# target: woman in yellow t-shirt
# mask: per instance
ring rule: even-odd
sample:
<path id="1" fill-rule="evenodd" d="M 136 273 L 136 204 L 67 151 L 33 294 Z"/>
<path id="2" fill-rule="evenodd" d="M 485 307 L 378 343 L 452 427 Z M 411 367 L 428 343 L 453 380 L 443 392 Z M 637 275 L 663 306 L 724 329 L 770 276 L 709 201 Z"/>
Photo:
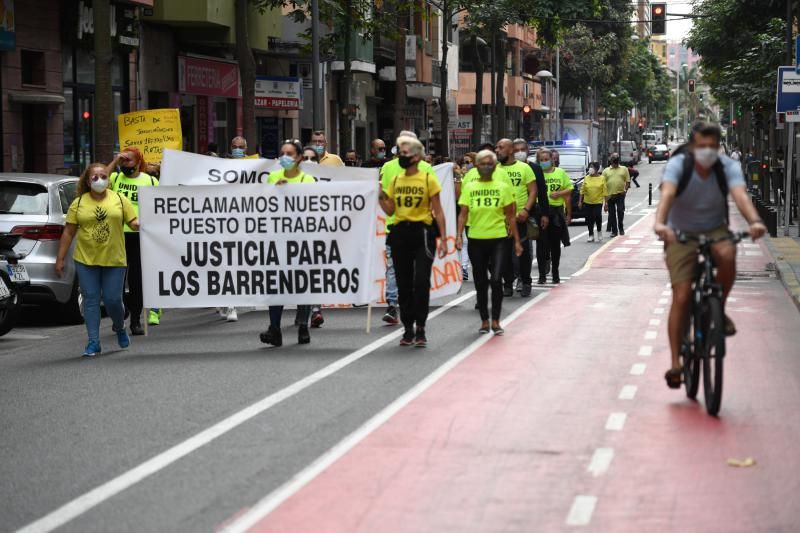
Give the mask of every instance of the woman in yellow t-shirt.
<path id="1" fill-rule="evenodd" d="M 424 148 L 417 138 L 400 136 L 397 140 L 399 166 L 405 170 L 392 180 L 387 191 L 380 191 L 380 205 L 387 215 L 394 215 L 395 219 L 387 243 L 391 248 L 397 284 L 401 319 L 405 329 L 400 345 L 425 347 L 427 343 L 425 327 L 429 309 L 430 281 L 434 255 L 437 249 L 441 259 L 446 255 L 445 230 L 445 220 L 440 200 L 441 185 L 435 173 L 419 170 L 419 164 L 425 154 Z M 437 247 L 437 236 L 443 236 L 439 239 Z"/>
<path id="2" fill-rule="evenodd" d="M 271 172 L 268 179 L 269 184 L 280 186 L 291 183 L 315 183 L 316 181 L 313 177 L 301 171 L 299 166 L 303 159 L 303 145 L 297 140 L 286 140 L 281 146 L 278 159 L 281 169 Z M 270 323 L 268 329 L 259 335 L 260 341 L 265 344 L 269 344 L 278 347 L 282 346 L 281 320 L 284 306 L 269 306 L 269 315 Z M 295 322 L 298 326 L 298 344 L 310 344 L 309 321 L 311 310 L 311 305 L 298 305 Z"/>
<path id="3" fill-rule="evenodd" d="M 601 242 L 603 238 L 602 231 L 602 213 L 608 199 L 608 192 L 605 177 L 599 173 L 599 162 L 591 162 L 589 165 L 589 174 L 585 177 L 580 190 L 580 195 L 578 208 L 582 209 L 584 203 L 587 207 L 587 222 L 589 234 L 587 242 L 595 242 L 594 231 L 595 225 L 598 233 L 597 241 Z"/>
<path id="4" fill-rule="evenodd" d="M 120 348 L 127 348 L 131 342 L 125 331 L 123 297 L 124 284 L 127 261 L 124 234 L 125 223 L 133 230 L 139 230 L 138 216 L 131 202 L 123 195 L 109 190 L 109 176 L 104 164 L 92 163 L 84 170 L 78 185 L 77 194 L 68 211 L 55 266 L 56 273 L 62 277 L 64 272 L 64 260 L 73 240 L 77 235 L 77 242 L 73 254 L 84 304 L 84 317 L 89 341 L 82 356 L 90 357 L 101 353 L 99 334 L 101 316 L 100 309 L 101 296 L 107 312 L 112 320 Z"/>
<path id="5" fill-rule="evenodd" d="M 488 304 L 488 291 L 490 284 L 492 293 L 491 330 L 497 335 L 502 335 L 504 331 L 500 324 L 500 319 L 503 296 L 503 282 L 502 278 L 506 253 L 505 244 L 509 231 L 514 239 L 516 256 L 520 257 L 523 251 L 516 221 L 515 200 L 513 190 L 506 182 L 492 179 L 498 162 L 496 154 L 490 150 L 483 150 L 477 154 L 475 163 L 480 177 L 464 185 L 459 201 L 461 208 L 458 220 L 458 236 L 456 240 L 456 248 L 461 249 L 463 244 L 462 233 L 469 220 L 469 255 L 472 265 L 477 297 L 478 308 L 482 322 L 478 333 L 488 334 L 490 328 Z"/>

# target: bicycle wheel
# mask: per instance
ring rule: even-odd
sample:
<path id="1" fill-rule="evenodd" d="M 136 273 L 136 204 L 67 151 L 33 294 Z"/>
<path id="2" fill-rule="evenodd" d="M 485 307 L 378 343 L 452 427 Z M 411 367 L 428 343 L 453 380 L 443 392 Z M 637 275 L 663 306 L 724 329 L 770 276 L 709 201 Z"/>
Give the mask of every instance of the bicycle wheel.
<path id="1" fill-rule="evenodd" d="M 725 352 L 725 323 L 722 302 L 718 295 L 712 294 L 705 299 L 704 327 L 706 334 L 705 349 L 702 355 L 703 365 L 704 393 L 707 413 L 715 417 L 720 411 L 723 386 L 723 363 Z"/>
<path id="2" fill-rule="evenodd" d="M 694 326 L 697 322 L 697 317 L 693 316 L 690 319 L 689 331 L 681 346 L 681 353 L 685 390 L 688 398 L 695 400 L 699 389 L 701 364 L 700 359 L 701 351 L 697 349 L 698 345 L 702 346 L 701 342 L 695 335 L 694 330 Z"/>

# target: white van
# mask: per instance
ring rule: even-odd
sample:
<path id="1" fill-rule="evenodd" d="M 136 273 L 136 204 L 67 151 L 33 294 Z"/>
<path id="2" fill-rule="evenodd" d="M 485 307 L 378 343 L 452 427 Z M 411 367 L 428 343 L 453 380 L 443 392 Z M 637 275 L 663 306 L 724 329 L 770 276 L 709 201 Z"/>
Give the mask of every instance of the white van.
<path id="1" fill-rule="evenodd" d="M 635 141 L 629 140 L 623 140 L 625 141 L 614 142 L 610 143 L 609 150 L 609 154 L 614 153 L 618 153 L 620 156 L 620 162 L 624 165 L 634 165 L 640 163 L 641 155 Z"/>
<path id="2" fill-rule="evenodd" d="M 656 132 L 652 131 L 650 132 L 646 132 L 642 134 L 642 142 L 645 148 L 652 146 L 661 142 L 660 135 Z"/>

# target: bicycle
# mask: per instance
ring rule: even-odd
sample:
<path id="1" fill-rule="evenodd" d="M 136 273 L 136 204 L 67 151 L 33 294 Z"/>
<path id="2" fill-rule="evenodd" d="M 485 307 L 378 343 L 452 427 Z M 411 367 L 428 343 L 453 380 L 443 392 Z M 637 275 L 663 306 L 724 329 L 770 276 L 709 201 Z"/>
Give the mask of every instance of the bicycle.
<path id="1" fill-rule="evenodd" d="M 707 413 L 716 417 L 721 407 L 723 383 L 723 364 L 726 351 L 725 317 L 724 313 L 722 288 L 715 280 L 713 258 L 711 252 L 713 244 L 730 239 L 735 245 L 750 236 L 748 232 L 735 232 L 721 238 L 712 239 L 705 235 L 692 236 L 678 233 L 677 237 L 679 242 L 686 243 L 691 241 L 698 242 L 697 265 L 692 287 L 692 306 L 687 329 L 687 334 L 682 343 L 680 352 L 687 397 L 694 400 L 698 392 L 702 364 L 703 384 L 705 401 Z"/>

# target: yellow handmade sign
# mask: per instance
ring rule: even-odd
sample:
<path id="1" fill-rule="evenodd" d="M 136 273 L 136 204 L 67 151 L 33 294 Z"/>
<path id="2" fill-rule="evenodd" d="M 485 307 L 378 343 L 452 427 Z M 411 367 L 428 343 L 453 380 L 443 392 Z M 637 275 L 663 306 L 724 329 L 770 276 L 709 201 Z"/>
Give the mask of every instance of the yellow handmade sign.
<path id="1" fill-rule="evenodd" d="M 160 163 L 164 148 L 181 150 L 183 146 L 179 109 L 154 109 L 127 113 L 119 115 L 118 120 L 119 139 L 121 149 L 130 146 L 138 147 L 142 152 L 146 162 Z"/>

